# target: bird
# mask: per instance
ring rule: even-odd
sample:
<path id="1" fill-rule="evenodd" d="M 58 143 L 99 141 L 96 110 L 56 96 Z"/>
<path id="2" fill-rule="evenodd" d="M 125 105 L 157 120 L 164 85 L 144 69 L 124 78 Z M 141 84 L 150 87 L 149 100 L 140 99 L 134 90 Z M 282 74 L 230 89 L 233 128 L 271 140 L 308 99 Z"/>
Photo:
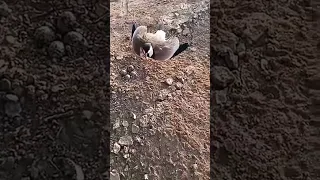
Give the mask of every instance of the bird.
<path id="1" fill-rule="evenodd" d="M 162 30 L 157 30 L 156 33 L 148 33 L 147 31 L 147 27 L 145 26 L 139 26 L 138 27 L 136 23 L 133 23 L 132 28 L 131 36 L 132 46 L 135 53 L 141 57 L 147 59 L 149 58 L 162 61 L 171 59 L 186 50 L 189 46 L 189 44 L 187 43 L 180 44 L 179 40 L 177 37 L 173 37 L 168 39 L 166 39 L 166 33 Z"/>

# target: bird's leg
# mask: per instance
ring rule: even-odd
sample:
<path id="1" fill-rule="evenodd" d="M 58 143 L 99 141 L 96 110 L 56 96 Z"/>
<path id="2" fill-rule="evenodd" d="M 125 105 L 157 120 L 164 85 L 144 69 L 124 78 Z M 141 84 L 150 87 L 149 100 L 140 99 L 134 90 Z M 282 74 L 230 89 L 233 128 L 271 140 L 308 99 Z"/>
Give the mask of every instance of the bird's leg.
<path id="1" fill-rule="evenodd" d="M 147 60 L 147 54 L 141 47 L 140 49 L 140 56 L 143 60 Z"/>
<path id="2" fill-rule="evenodd" d="M 144 53 L 144 58 L 147 62 L 148 58 L 147 55 L 148 54 Z"/>

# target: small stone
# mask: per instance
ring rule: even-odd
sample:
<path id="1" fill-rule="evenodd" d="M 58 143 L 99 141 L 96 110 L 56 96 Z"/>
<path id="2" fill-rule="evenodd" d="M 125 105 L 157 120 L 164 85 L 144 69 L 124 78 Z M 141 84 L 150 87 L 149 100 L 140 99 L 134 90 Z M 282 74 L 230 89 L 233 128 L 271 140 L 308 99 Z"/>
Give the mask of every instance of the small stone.
<path id="1" fill-rule="evenodd" d="M 166 99 L 169 95 L 169 91 L 166 89 L 164 89 L 160 91 L 159 94 L 158 99 L 162 101 Z"/>
<path id="2" fill-rule="evenodd" d="M 134 70 L 134 66 L 133 65 L 129 65 L 127 68 L 127 70 L 129 73 L 133 71 Z"/>
<path id="3" fill-rule="evenodd" d="M 125 145 L 128 146 L 133 144 L 133 140 L 131 136 L 125 135 L 127 136 L 124 136 L 120 137 L 119 142 L 117 142 L 121 145 Z"/>
<path id="4" fill-rule="evenodd" d="M 239 65 L 238 58 L 238 56 L 234 54 L 233 50 L 229 47 L 224 45 L 217 45 L 213 47 L 213 51 L 215 55 L 216 53 L 220 58 L 224 59 L 225 63 L 229 69 L 230 68 L 231 70 L 236 69 L 237 69 Z"/>
<path id="5" fill-rule="evenodd" d="M 77 22 L 76 18 L 73 13 L 69 11 L 66 11 L 62 13 L 59 17 L 57 21 L 57 26 L 58 30 L 62 33 L 66 33 L 73 30 L 77 27 Z"/>
<path id="6" fill-rule="evenodd" d="M 22 97 L 25 91 L 25 90 L 22 86 L 18 86 L 14 88 L 12 92 L 14 94 L 19 97 Z"/>
<path id="7" fill-rule="evenodd" d="M 63 42 L 66 44 L 72 47 L 72 48 L 76 48 L 78 50 L 82 50 L 87 48 L 88 47 L 88 43 L 86 39 L 83 36 L 83 35 L 78 32 L 74 31 L 72 31 L 68 32 L 65 36 L 64 35 Z"/>
<path id="8" fill-rule="evenodd" d="M 3 16 L 3 17 L 7 17 L 12 11 L 8 6 L 5 1 L 1 0 L 0 1 L 0 17 Z"/>
<path id="9" fill-rule="evenodd" d="M 129 147 L 125 146 L 123 148 L 123 152 L 126 153 L 130 152 L 129 151 Z"/>
<path id="10" fill-rule="evenodd" d="M 120 175 L 117 170 L 113 169 L 110 173 L 110 180 L 120 180 Z"/>
<path id="11" fill-rule="evenodd" d="M 15 37 L 8 35 L 10 36 L 6 36 L 5 38 L 6 42 L 7 43 L 12 45 L 16 43 L 16 41 Z"/>
<path id="12" fill-rule="evenodd" d="M 51 43 L 56 37 L 56 34 L 55 33 L 50 27 L 46 26 L 42 26 L 38 28 L 37 28 L 34 34 L 36 40 L 38 44 L 38 45 L 47 44 Z"/>
<path id="13" fill-rule="evenodd" d="M 114 143 L 113 149 L 113 153 L 118 154 L 120 152 L 121 148 L 121 147 L 118 143 Z"/>
<path id="14" fill-rule="evenodd" d="M 149 132 L 151 136 L 154 136 L 156 133 L 157 132 L 153 129 L 150 129 Z"/>
<path id="15" fill-rule="evenodd" d="M 127 159 L 131 156 L 129 154 L 125 154 L 122 156 L 126 159 Z"/>
<path id="16" fill-rule="evenodd" d="M 19 99 L 16 95 L 12 94 L 8 94 L 5 96 L 7 100 L 14 102 L 18 102 L 19 100 Z"/>
<path id="17" fill-rule="evenodd" d="M 229 68 L 233 70 L 233 69 L 237 69 L 239 65 L 238 60 L 238 56 L 234 54 L 233 50 L 230 48 L 226 46 L 221 46 L 219 54 L 224 58 L 225 62 Z"/>
<path id="18" fill-rule="evenodd" d="M 136 152 L 136 150 L 134 149 L 130 149 L 130 153 L 135 154 Z"/>
<path id="19" fill-rule="evenodd" d="M 82 112 L 84 117 L 87 119 L 91 119 L 91 118 L 93 114 L 94 113 L 88 110 L 85 110 Z"/>
<path id="20" fill-rule="evenodd" d="M 139 144 L 142 144 L 142 139 L 138 136 L 136 136 L 135 139 Z"/>
<path id="21" fill-rule="evenodd" d="M 129 74 L 126 74 L 125 77 L 128 81 L 131 77 Z"/>
<path id="22" fill-rule="evenodd" d="M 190 29 L 186 27 L 182 32 L 183 35 L 186 36 L 189 34 L 190 34 Z"/>
<path id="23" fill-rule="evenodd" d="M 190 47 L 190 50 L 193 52 L 197 51 L 197 48 L 193 47 Z"/>
<path id="24" fill-rule="evenodd" d="M 128 121 L 125 121 L 125 119 L 122 123 L 122 124 L 126 129 L 129 125 Z"/>
<path id="25" fill-rule="evenodd" d="M 194 171 L 193 178 L 195 180 L 203 180 L 203 177 L 202 179 L 203 175 L 201 172 L 197 171 L 195 173 Z"/>
<path id="26" fill-rule="evenodd" d="M 192 167 L 193 171 L 197 171 L 198 169 L 198 165 L 197 164 L 193 164 Z"/>
<path id="27" fill-rule="evenodd" d="M 54 41 L 49 45 L 48 50 L 48 55 L 49 53 L 50 57 L 55 58 L 60 58 L 64 56 L 66 51 L 63 42 L 59 41 Z"/>
<path id="28" fill-rule="evenodd" d="M 149 179 L 148 174 L 144 174 L 144 180 L 148 180 Z"/>
<path id="29" fill-rule="evenodd" d="M 132 132 L 132 133 L 137 134 L 138 133 L 140 128 L 138 128 L 140 127 L 135 124 L 132 124 L 132 130 L 131 128 Z"/>
<path id="30" fill-rule="evenodd" d="M 120 127 L 120 120 L 116 120 L 116 121 L 113 125 L 113 129 L 116 129 Z"/>
<path id="31" fill-rule="evenodd" d="M 222 105 L 226 103 L 227 101 L 227 97 L 226 90 L 219 90 L 221 91 L 216 91 L 215 94 L 215 98 L 216 102 L 218 105 Z"/>
<path id="32" fill-rule="evenodd" d="M 125 172 L 129 171 L 129 166 L 127 164 L 124 169 Z"/>
<path id="33" fill-rule="evenodd" d="M 133 77 L 137 77 L 138 75 L 137 71 L 133 71 L 129 73 L 131 74 L 130 75 Z"/>
<path id="34" fill-rule="evenodd" d="M 224 88 L 228 86 L 229 85 L 234 82 L 235 78 L 234 76 L 228 68 L 221 66 L 213 66 L 215 67 L 211 68 L 211 74 L 210 74 L 213 87 L 213 88 L 218 89 Z"/>
<path id="35" fill-rule="evenodd" d="M 246 48 L 244 43 L 242 42 L 240 42 L 237 46 L 236 48 L 238 55 L 241 53 L 246 51 Z"/>
<path id="36" fill-rule="evenodd" d="M 139 119 L 139 123 L 141 127 L 148 127 L 149 121 L 148 117 L 146 116 L 148 115 L 144 115 Z"/>
<path id="37" fill-rule="evenodd" d="M 123 68 L 120 72 L 121 75 L 123 76 L 127 75 L 127 71 L 124 69 Z"/>
<path id="38" fill-rule="evenodd" d="M 184 76 L 176 76 L 177 80 L 181 82 L 182 83 L 186 82 L 185 81 L 183 77 Z"/>
<path id="39" fill-rule="evenodd" d="M 35 93 L 35 86 L 31 85 L 27 86 L 27 93 L 30 95 L 34 95 Z"/>
<path id="40" fill-rule="evenodd" d="M 7 79 L 4 79 L 0 80 L 0 91 L 5 91 L 6 92 L 10 91 L 12 87 L 11 86 L 11 81 Z"/>
<path id="41" fill-rule="evenodd" d="M 183 84 L 179 82 L 177 82 L 175 86 L 176 86 L 177 89 L 181 89 L 183 86 Z"/>
<path id="42" fill-rule="evenodd" d="M 131 118 L 135 120 L 136 120 L 137 117 L 135 113 L 131 112 L 130 115 Z"/>
<path id="43" fill-rule="evenodd" d="M 239 58 L 246 58 L 246 52 L 244 50 L 243 52 L 239 52 L 238 55 Z"/>
<path id="44" fill-rule="evenodd" d="M 63 84 L 59 84 L 54 86 L 51 88 L 51 91 L 55 93 L 61 91 L 65 89 L 65 88 Z"/>
<path id="45" fill-rule="evenodd" d="M 21 112 L 22 111 L 21 106 L 19 102 L 14 102 L 10 101 L 6 103 L 5 106 L 5 112 L 7 116 L 12 117 L 18 116 Z"/>
<path id="46" fill-rule="evenodd" d="M 166 82 L 166 84 L 170 86 L 171 85 L 173 84 L 173 79 L 171 78 L 167 78 L 165 82 Z"/>
<path id="47" fill-rule="evenodd" d="M 238 68 L 239 66 L 239 62 L 238 58 L 239 59 L 237 55 L 233 54 L 233 52 L 230 52 L 229 56 L 227 57 L 226 57 L 225 61 L 226 59 L 226 63 L 229 68 L 233 70 Z"/>

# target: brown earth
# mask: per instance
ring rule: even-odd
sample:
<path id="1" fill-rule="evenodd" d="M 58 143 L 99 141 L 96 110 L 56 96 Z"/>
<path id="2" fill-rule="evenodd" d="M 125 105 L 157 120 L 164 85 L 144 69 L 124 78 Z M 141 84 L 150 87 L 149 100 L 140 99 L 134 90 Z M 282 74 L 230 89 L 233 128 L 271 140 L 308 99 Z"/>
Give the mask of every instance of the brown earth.
<path id="1" fill-rule="evenodd" d="M 116 179 L 122 176 L 122 179 L 144 179 L 146 175 L 150 179 L 209 179 L 209 162 L 210 157 L 209 150 L 209 101 L 210 94 L 209 67 L 209 16 L 208 1 L 158 1 L 154 3 L 138 0 L 140 1 L 129 1 L 127 7 L 125 1 L 111 3 L 111 14 L 110 18 L 111 26 L 111 86 L 112 90 L 111 113 L 111 123 L 116 126 L 111 134 L 111 148 L 114 152 L 111 157 L 112 176 Z M 192 43 L 192 47 L 172 60 L 163 62 L 159 62 L 151 60 L 143 60 L 135 56 L 131 49 L 130 40 L 131 26 L 133 21 L 150 28 L 150 32 L 154 32 L 158 27 L 157 22 L 164 20 L 164 28 L 169 32 L 169 36 L 177 35 L 182 43 L 187 42 Z M 172 78 L 173 82 L 170 86 L 165 81 Z M 126 138 L 127 143 L 120 142 L 122 138 Z M 132 113 L 136 114 L 136 119 L 132 117 Z M 139 127 L 139 132 L 133 129 Z M 135 73 L 129 72 L 133 70 Z"/>
<path id="2" fill-rule="evenodd" d="M 211 178 L 216 179 L 242 179 L 251 180 L 262 179 L 267 180 L 308 179 L 313 180 L 320 179 L 319 168 L 320 147 L 318 106 L 319 100 L 319 62 L 317 44 L 319 44 L 319 19 L 316 19 L 319 14 L 319 5 L 312 1 L 261 1 L 215 1 L 211 3 L 211 21 L 212 31 L 211 38 L 212 52 L 211 56 L 213 73 L 211 77 L 214 89 L 212 107 L 212 120 L 211 133 L 212 171 Z M 233 52 L 238 58 L 233 57 Z"/>
<path id="3" fill-rule="evenodd" d="M 112 96 L 110 109 L 108 97 L 109 40 L 108 9 L 105 2 L 81 0 L 59 1 L 0 1 L 0 180 L 57 179 L 105 179 L 109 171 L 109 139 L 110 135 L 112 179 L 143 179 L 146 175 L 150 179 L 209 179 L 209 79 L 213 89 L 211 107 L 212 122 L 211 127 L 211 177 L 217 179 L 248 179 L 315 180 L 320 179 L 319 142 L 319 102 L 320 96 L 319 49 L 319 3 L 306 1 L 211 1 L 211 78 L 209 78 L 209 21 L 208 1 L 158 1 L 154 3 L 145 3 L 151 1 L 129 1 L 127 14 L 124 2 L 112 2 L 110 23 L 111 53 L 111 78 Z M 182 42 L 192 42 L 191 48 L 171 61 L 165 62 L 145 61 L 134 56 L 129 45 L 130 24 L 133 20 L 154 30 L 156 22 L 161 19 L 166 20 L 165 28 L 172 34 L 178 35 Z M 133 66 L 134 72 L 129 79 L 122 71 Z M 164 83 L 169 77 L 174 80 L 171 86 Z M 107 123 L 111 113 L 111 129 Z"/>
<path id="4" fill-rule="evenodd" d="M 0 180 L 15 180 L 86 179 L 105 179 L 103 173 L 108 172 L 109 160 L 109 134 L 107 130 L 109 113 L 108 86 L 108 47 L 109 42 L 108 33 L 108 17 L 99 17 L 94 1 L 26 1 L 0 1 L 0 92 L 1 96 L 0 127 Z"/>

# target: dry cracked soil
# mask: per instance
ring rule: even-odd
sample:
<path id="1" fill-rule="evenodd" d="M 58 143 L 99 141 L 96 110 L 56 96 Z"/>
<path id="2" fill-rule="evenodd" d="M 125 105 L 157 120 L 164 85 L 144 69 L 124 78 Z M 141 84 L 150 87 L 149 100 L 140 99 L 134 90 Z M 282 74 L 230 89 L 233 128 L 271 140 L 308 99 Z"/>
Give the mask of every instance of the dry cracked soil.
<path id="1" fill-rule="evenodd" d="M 153 2 L 144 0 L 110 1 L 95 0 L 42 1 L 38 0 L 0 0 L 0 180 L 45 180 L 56 179 L 97 180 L 101 179 L 122 180 L 148 179 L 153 180 L 175 179 L 180 180 L 214 179 L 233 180 L 320 180 L 320 122 L 319 118 L 320 86 L 320 32 L 320 3 L 316 1 L 300 0 L 261 1 L 209 0 L 164 0 Z M 144 60 L 133 54 L 130 45 L 131 25 L 133 21 L 146 26 L 153 32 L 159 27 L 158 22 L 164 22 L 163 27 L 170 36 L 178 36 L 181 42 L 187 42 L 192 45 L 187 51 L 167 62 Z"/>

